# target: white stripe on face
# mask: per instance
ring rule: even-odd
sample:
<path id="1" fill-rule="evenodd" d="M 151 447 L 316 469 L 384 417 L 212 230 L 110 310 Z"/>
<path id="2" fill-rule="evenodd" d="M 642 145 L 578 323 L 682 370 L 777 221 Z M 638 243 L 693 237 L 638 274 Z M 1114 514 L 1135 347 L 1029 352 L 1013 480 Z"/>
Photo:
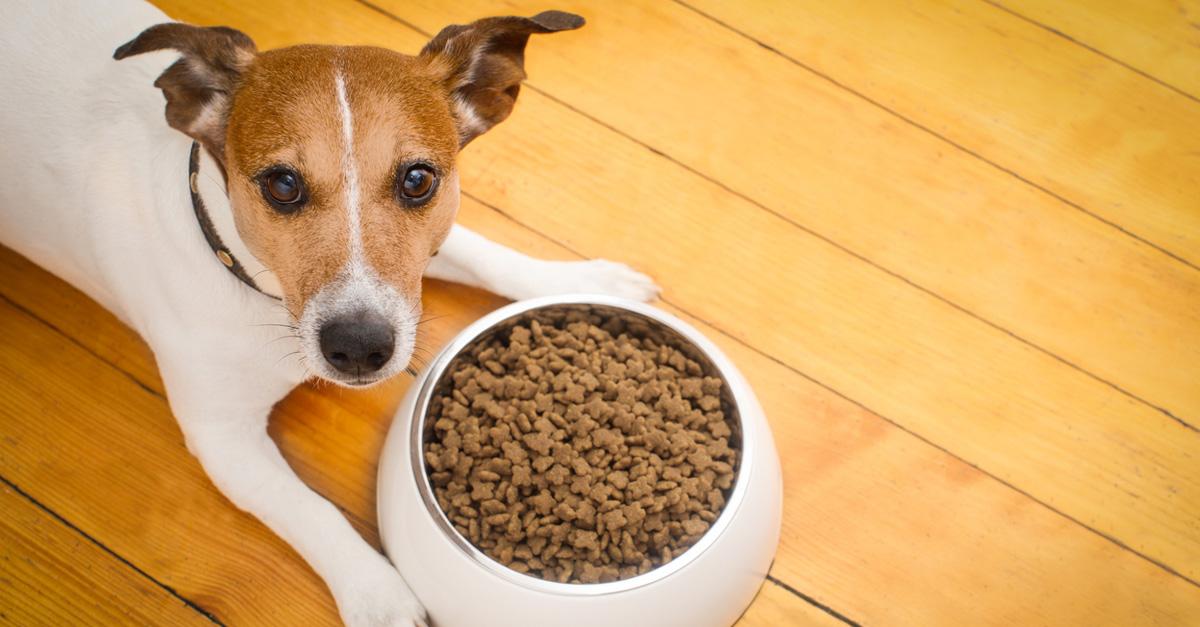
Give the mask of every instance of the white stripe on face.
<path id="1" fill-rule="evenodd" d="M 341 383 L 356 383 L 332 369 L 325 361 L 319 346 L 319 334 L 323 325 L 340 317 L 367 310 L 390 320 L 395 338 L 394 354 L 388 364 L 373 376 L 374 381 L 390 377 L 405 367 L 411 358 L 416 336 L 416 320 L 419 315 L 420 302 L 412 303 L 394 287 L 383 281 L 370 265 L 365 252 L 359 177 L 354 150 L 354 123 L 343 74 L 335 69 L 335 87 L 342 132 L 342 162 L 348 230 L 349 257 L 344 268 L 309 300 L 299 322 L 301 341 L 309 366 L 322 378 Z"/>
<path id="2" fill-rule="evenodd" d="M 347 97 L 344 79 L 340 71 L 335 72 L 335 85 L 341 119 L 343 146 L 342 167 L 346 178 L 345 187 L 348 218 L 350 255 L 349 260 L 349 269 L 352 274 L 359 274 L 366 270 L 367 263 L 363 247 L 359 184 L 354 152 L 353 129 L 353 116 Z"/>

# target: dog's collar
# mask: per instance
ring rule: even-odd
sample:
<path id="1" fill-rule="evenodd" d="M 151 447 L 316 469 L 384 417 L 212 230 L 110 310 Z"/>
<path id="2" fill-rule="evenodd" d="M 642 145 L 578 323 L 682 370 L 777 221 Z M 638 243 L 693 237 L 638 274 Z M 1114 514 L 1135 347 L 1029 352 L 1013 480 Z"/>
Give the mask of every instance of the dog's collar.
<path id="1" fill-rule="evenodd" d="M 281 299 L 280 292 L 277 278 L 259 262 L 245 247 L 238 236 L 232 222 L 232 215 L 227 216 L 226 232 L 230 234 L 230 245 L 226 245 L 218 232 L 218 228 L 206 207 L 200 193 L 201 180 L 199 174 L 201 155 L 200 144 L 193 142 L 190 153 L 189 164 L 189 188 L 195 216 L 206 241 L 221 264 L 243 283 L 266 296 L 276 299 Z M 253 276 L 234 253 L 230 246 L 238 248 L 245 253 L 241 258 L 254 265 Z"/>

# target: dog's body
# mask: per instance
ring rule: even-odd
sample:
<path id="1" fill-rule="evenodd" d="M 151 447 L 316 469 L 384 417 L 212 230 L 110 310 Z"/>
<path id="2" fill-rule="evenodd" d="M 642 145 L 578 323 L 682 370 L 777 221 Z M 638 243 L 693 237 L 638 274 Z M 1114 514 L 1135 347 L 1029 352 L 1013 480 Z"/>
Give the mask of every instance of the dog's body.
<path id="1" fill-rule="evenodd" d="M 203 111 L 185 134 L 163 121 L 163 96 L 151 85 L 180 54 L 171 51 L 113 61 L 116 46 L 169 19 L 150 5 L 127 1 L 115 3 L 40 3 L 3 9 L 0 74 L 6 88 L 0 106 L 0 241 L 80 288 L 140 333 L 153 347 L 172 408 L 190 449 L 231 502 L 257 516 L 294 547 L 329 585 L 345 621 L 351 624 L 403 624 L 421 621 L 422 610 L 392 567 L 355 533 L 336 508 L 299 482 L 264 429 L 271 407 L 312 372 L 343 384 L 368 383 L 359 368 L 352 381 L 340 378 L 335 361 L 316 367 L 312 360 L 331 356 L 303 325 L 327 326 L 333 300 L 354 304 L 360 291 L 399 301 L 389 309 L 396 356 L 379 373 L 392 374 L 408 364 L 414 311 L 419 315 L 420 274 L 477 285 L 515 299 L 568 291 L 597 291 L 645 300 L 657 292 L 648 279 L 620 265 L 602 261 L 573 263 L 536 261 L 448 223 L 457 207 L 457 175 L 449 164 L 433 166 L 441 175 L 436 211 L 403 228 L 403 241 L 429 242 L 408 261 L 382 261 L 396 246 L 365 200 L 359 217 L 358 180 L 356 170 L 369 174 L 372 165 L 350 147 L 378 135 L 360 133 L 368 91 L 354 72 L 358 51 L 316 48 L 307 55 L 334 59 L 338 72 L 316 90 L 346 135 L 328 140 L 342 149 L 346 193 L 326 196 L 329 217 L 348 207 L 353 225 L 330 241 L 349 246 L 322 280 L 306 286 L 303 277 L 320 273 L 308 266 L 293 273 L 252 253 L 272 248 L 241 241 L 249 219 L 285 220 L 244 206 L 235 193 L 244 182 L 237 171 L 244 145 L 223 147 L 196 127 L 206 120 Z M 282 302 L 250 288 L 219 262 L 200 231 L 189 194 L 187 166 L 193 139 L 206 145 L 198 185 L 215 224 L 256 281 L 284 293 Z M 462 100 L 451 98 L 457 129 L 437 130 L 444 113 L 412 126 L 433 129 L 417 139 L 432 144 L 468 140 L 491 124 L 477 126 L 487 110 L 461 111 Z M 229 142 L 241 141 L 236 110 L 229 114 Z M 436 51 L 430 57 L 408 57 L 435 68 Z M 148 50 L 182 45 L 136 43 Z M 125 46 L 126 56 L 143 51 Z"/>

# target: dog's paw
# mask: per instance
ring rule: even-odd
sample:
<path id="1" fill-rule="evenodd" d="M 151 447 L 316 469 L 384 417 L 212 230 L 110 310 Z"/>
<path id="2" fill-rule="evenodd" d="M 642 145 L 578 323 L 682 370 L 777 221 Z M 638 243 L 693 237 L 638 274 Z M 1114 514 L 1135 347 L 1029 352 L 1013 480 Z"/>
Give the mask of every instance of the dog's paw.
<path id="1" fill-rule="evenodd" d="M 398 573 L 389 566 L 374 571 L 370 577 L 359 578 L 354 584 L 347 587 L 336 599 L 342 620 L 347 627 L 427 627 L 427 617 L 424 609 Z"/>
<path id="2" fill-rule="evenodd" d="M 651 278 L 623 264 L 602 259 L 583 261 L 545 261 L 537 272 L 520 278 L 512 296 L 518 299 L 530 298 L 568 293 L 585 293 L 609 295 L 643 302 L 653 300 L 659 293 L 659 288 Z"/>

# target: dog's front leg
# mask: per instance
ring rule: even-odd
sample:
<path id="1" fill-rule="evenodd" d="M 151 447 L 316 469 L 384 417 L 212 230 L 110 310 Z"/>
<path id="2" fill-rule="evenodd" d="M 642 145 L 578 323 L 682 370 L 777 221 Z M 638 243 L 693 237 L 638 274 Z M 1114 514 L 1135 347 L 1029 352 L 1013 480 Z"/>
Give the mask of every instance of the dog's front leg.
<path id="1" fill-rule="evenodd" d="M 244 384 L 196 385 L 202 374 L 193 370 L 190 380 L 164 363 L 163 372 L 171 403 L 192 453 L 196 456 L 215 485 L 236 506 L 260 519 L 304 558 L 331 589 L 344 622 L 351 627 L 424 625 L 424 611 L 393 566 L 356 533 L 336 507 L 304 484 L 286 462 L 265 430 L 272 400 L 244 403 L 248 395 L 262 394 L 261 390 L 249 389 Z"/>
<path id="2" fill-rule="evenodd" d="M 511 299 L 522 299 L 566 293 L 598 293 L 645 301 L 653 299 L 659 291 L 653 280 L 623 264 L 600 259 L 584 261 L 552 261 L 535 259 L 492 241 L 456 223 L 426 271 L 426 276 L 482 288 Z"/>

